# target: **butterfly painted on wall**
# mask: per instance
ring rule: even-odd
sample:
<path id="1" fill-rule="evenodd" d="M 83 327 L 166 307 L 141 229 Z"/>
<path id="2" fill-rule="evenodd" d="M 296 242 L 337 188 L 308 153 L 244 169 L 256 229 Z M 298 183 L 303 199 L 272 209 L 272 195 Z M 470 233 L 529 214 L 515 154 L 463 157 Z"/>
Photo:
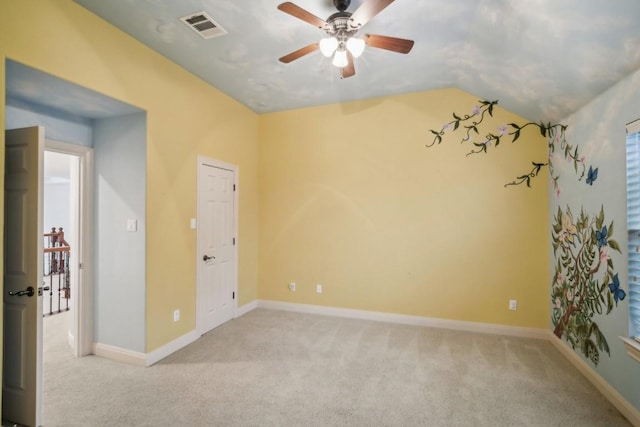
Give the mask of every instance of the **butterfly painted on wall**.
<path id="1" fill-rule="evenodd" d="M 598 168 L 593 169 L 592 165 L 591 167 L 590 165 L 588 172 L 586 180 L 586 183 L 589 185 L 593 185 L 593 182 L 597 179 L 598 175 Z"/>
<path id="2" fill-rule="evenodd" d="M 609 289 L 612 294 L 615 301 L 617 307 L 618 301 L 624 300 L 626 296 L 626 294 L 624 290 L 620 288 L 620 284 L 617 272 L 613 278 L 613 282 L 609 284 Z"/>
<path id="3" fill-rule="evenodd" d="M 604 226 L 603 226 L 602 230 L 596 230 L 596 232 L 597 244 L 599 248 L 608 244 L 607 235 L 608 237 L 608 230 L 606 225 Z"/>

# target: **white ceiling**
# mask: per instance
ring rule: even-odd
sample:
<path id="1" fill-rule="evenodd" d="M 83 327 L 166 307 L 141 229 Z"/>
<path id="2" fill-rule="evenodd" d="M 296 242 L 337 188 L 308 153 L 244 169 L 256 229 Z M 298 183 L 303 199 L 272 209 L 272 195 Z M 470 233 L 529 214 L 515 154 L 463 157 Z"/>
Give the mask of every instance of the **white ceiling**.
<path id="1" fill-rule="evenodd" d="M 455 86 L 484 99 L 500 101 L 500 105 L 530 120 L 559 121 L 626 76 L 640 67 L 640 0 L 396 0 L 365 26 L 360 32 L 387 35 L 415 40 L 415 46 L 408 56 L 368 47 L 362 57 L 356 59 L 354 77 L 342 81 L 337 70 L 318 51 L 288 64 L 279 63 L 279 57 L 319 40 L 323 35 L 321 30 L 276 9 L 281 0 L 74 0 L 78 3 L 258 113 Z M 207 12 L 229 34 L 206 41 L 183 24 L 178 18 L 201 11 Z M 295 4 L 324 19 L 336 11 L 330 0 L 295 0 Z M 353 12 L 364 0 L 353 0 L 349 11 Z"/>

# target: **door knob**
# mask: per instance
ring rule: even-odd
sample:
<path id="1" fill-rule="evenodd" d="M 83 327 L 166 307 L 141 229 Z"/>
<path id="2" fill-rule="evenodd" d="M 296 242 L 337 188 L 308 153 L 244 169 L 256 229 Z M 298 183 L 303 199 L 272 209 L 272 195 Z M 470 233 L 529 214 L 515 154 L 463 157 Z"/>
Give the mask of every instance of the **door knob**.
<path id="1" fill-rule="evenodd" d="M 215 259 L 215 256 L 209 256 L 205 254 L 203 257 L 203 261 L 205 261 L 205 262 L 211 259 Z"/>
<path id="2" fill-rule="evenodd" d="M 25 296 L 32 297 L 35 293 L 35 289 L 31 286 L 30 285 L 27 289 L 15 292 L 11 291 L 7 293 L 11 296 L 22 296 L 27 295 Z"/>

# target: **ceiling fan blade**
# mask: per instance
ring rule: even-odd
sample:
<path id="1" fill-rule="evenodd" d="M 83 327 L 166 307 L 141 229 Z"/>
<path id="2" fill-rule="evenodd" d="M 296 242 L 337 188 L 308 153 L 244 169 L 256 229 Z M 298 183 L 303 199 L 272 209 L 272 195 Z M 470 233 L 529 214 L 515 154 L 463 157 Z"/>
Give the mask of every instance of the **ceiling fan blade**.
<path id="1" fill-rule="evenodd" d="M 355 27 L 359 27 L 363 26 L 395 0 L 365 0 L 361 6 L 353 13 L 350 19 L 352 21 L 351 25 Z"/>
<path id="2" fill-rule="evenodd" d="M 289 63 L 306 55 L 313 52 L 319 48 L 319 43 L 313 43 L 288 54 L 280 58 L 279 57 L 279 61 L 285 63 Z"/>
<path id="3" fill-rule="evenodd" d="M 319 28 L 324 28 L 327 24 L 325 21 L 302 8 L 290 2 L 285 2 L 276 7 L 280 10 L 295 17 L 308 23 Z"/>
<path id="4" fill-rule="evenodd" d="M 347 53 L 348 65 L 340 69 L 341 75 L 341 79 L 343 79 L 354 76 L 355 74 L 354 60 L 352 55 L 348 50 Z"/>
<path id="5" fill-rule="evenodd" d="M 365 41 L 368 46 L 384 49 L 395 52 L 406 54 L 410 52 L 415 42 L 412 40 L 372 34 L 367 34 Z"/>

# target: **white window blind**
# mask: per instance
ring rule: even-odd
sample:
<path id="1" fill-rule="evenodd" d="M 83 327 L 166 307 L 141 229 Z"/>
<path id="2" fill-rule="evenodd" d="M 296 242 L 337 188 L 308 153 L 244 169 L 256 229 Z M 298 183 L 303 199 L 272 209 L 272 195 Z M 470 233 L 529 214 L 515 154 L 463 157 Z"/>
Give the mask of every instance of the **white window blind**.
<path id="1" fill-rule="evenodd" d="M 629 288 L 628 293 L 629 303 L 631 334 L 636 336 L 640 336 L 640 120 L 637 120 L 627 125 L 626 153 L 627 173 L 627 208 L 628 242 Z"/>

